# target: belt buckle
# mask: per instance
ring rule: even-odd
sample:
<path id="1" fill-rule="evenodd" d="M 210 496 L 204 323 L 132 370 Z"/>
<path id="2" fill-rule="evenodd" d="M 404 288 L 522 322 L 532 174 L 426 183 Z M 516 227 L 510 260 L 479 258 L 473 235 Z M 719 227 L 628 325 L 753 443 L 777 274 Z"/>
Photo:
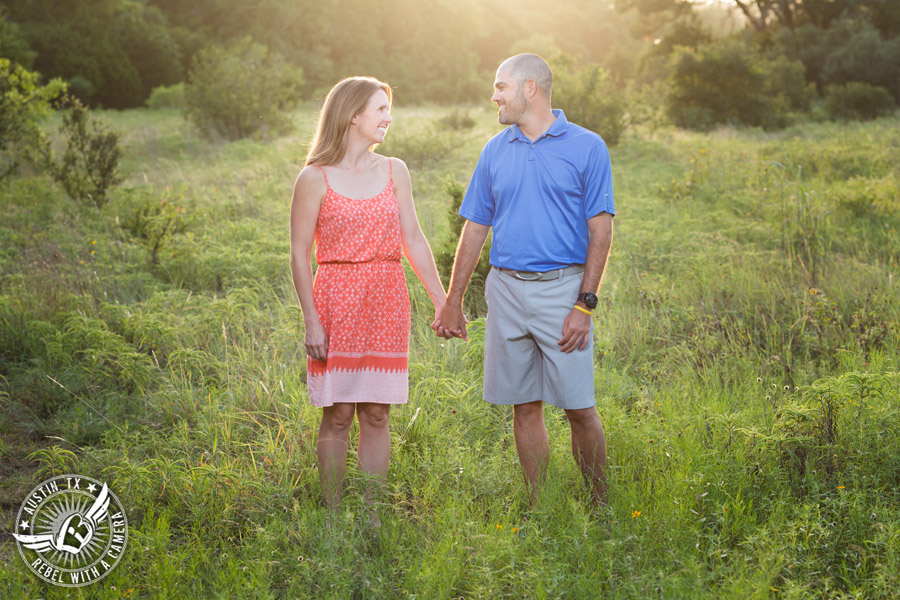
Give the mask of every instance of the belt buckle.
<path id="1" fill-rule="evenodd" d="M 535 281 L 540 280 L 544 273 L 537 272 L 521 271 L 515 271 L 517 278 L 521 280 L 528 281 Z"/>

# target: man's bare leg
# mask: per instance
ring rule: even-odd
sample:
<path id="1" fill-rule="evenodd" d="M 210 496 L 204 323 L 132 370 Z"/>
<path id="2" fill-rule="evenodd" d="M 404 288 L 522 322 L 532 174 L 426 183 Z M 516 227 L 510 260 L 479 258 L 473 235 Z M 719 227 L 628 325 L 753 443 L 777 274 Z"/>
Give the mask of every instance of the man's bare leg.
<path id="1" fill-rule="evenodd" d="M 545 479 L 550 456 L 549 441 L 543 417 L 543 401 L 536 401 L 514 406 L 514 436 L 519 459 L 529 491 L 532 507 L 537 507 L 541 487 Z"/>
<path id="2" fill-rule="evenodd" d="M 570 424 L 573 456 L 578 464 L 586 481 L 591 488 L 593 500 L 598 503 L 605 503 L 606 497 L 606 469 L 607 463 L 605 435 L 595 408 L 590 408 L 565 411 Z"/>

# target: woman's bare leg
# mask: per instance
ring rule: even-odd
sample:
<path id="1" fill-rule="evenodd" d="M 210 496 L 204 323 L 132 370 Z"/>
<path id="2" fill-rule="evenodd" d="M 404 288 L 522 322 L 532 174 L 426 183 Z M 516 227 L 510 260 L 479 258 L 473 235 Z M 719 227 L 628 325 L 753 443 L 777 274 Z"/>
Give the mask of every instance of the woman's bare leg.
<path id="1" fill-rule="evenodd" d="M 356 405 L 351 403 L 338 403 L 324 409 L 317 444 L 317 451 L 320 482 L 323 490 L 326 506 L 335 510 L 339 508 L 341 494 L 346 465 L 349 441 L 349 432 L 352 425 Z"/>
<path id="2" fill-rule="evenodd" d="M 358 403 L 357 412 L 360 428 L 358 451 L 358 460 L 361 471 L 374 476 L 382 481 L 386 478 L 388 468 L 390 451 L 390 439 L 389 422 L 390 405 L 371 403 Z"/>

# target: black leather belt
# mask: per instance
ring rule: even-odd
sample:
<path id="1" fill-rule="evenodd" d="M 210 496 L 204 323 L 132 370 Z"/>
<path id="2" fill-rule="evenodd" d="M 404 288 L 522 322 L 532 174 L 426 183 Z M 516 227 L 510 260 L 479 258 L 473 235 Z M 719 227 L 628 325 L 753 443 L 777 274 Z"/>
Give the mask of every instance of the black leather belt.
<path id="1" fill-rule="evenodd" d="M 521 271 L 507 269 L 496 267 L 492 267 L 499 271 L 520 280 L 527 281 L 548 281 L 557 279 L 565 276 L 571 274 L 579 273 L 584 271 L 584 265 L 577 264 L 562 268 L 543 272 Z"/>

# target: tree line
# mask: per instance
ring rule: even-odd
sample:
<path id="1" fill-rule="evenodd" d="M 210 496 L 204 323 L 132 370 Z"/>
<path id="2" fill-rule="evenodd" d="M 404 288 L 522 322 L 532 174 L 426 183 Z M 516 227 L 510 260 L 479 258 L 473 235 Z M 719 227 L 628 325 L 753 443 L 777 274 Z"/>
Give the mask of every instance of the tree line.
<path id="1" fill-rule="evenodd" d="M 535 51 L 547 57 L 567 82 L 578 80 L 582 96 L 566 98 L 573 108 L 588 101 L 606 114 L 597 120 L 622 126 L 652 117 L 645 107 L 655 106 L 676 125 L 703 129 L 724 122 L 779 128 L 810 112 L 833 117 L 867 117 L 892 112 L 900 98 L 900 4 L 894 0 L 735 0 L 717 5 L 699 5 L 686 0 L 615 0 L 611 5 L 590 0 L 559 0 L 551 6 L 537 0 L 385 0 L 375 3 L 356 0 L 238 0 L 6 0 L 0 4 L 0 56 L 50 79 L 62 78 L 71 93 L 87 105 L 120 108 L 143 106 L 154 90 L 184 82 L 214 84 L 210 71 L 227 76 L 220 63 L 230 61 L 237 71 L 268 69 L 276 83 L 246 75 L 244 85 L 262 85 L 279 99 L 279 108 L 304 99 L 319 98 L 340 76 L 369 73 L 394 85 L 398 103 L 452 103 L 484 101 L 497 63 L 514 52 Z"/>
<path id="2" fill-rule="evenodd" d="M 209 0 L 198 2 L 171 0 L 5 0 L 2 7 L 0 55 L 51 78 L 61 77 L 84 102 L 114 108 L 141 106 L 154 87 L 186 80 L 198 51 L 214 45 L 228 46 L 248 36 L 302 71 L 300 94 L 309 98 L 341 76 L 364 73 L 390 80 L 402 102 L 462 102 L 482 97 L 489 84 L 482 75 L 491 72 L 517 42 L 529 39 L 531 31 L 547 31 L 563 51 L 588 57 L 603 57 L 617 46 L 635 45 L 636 40 L 603 23 L 621 19 L 610 7 L 586 0 L 565 0 L 551 18 L 543 17 L 540 3 L 530 0 L 517 3 L 515 9 L 497 0 L 387 0 L 375 3 L 359 0 Z"/>

